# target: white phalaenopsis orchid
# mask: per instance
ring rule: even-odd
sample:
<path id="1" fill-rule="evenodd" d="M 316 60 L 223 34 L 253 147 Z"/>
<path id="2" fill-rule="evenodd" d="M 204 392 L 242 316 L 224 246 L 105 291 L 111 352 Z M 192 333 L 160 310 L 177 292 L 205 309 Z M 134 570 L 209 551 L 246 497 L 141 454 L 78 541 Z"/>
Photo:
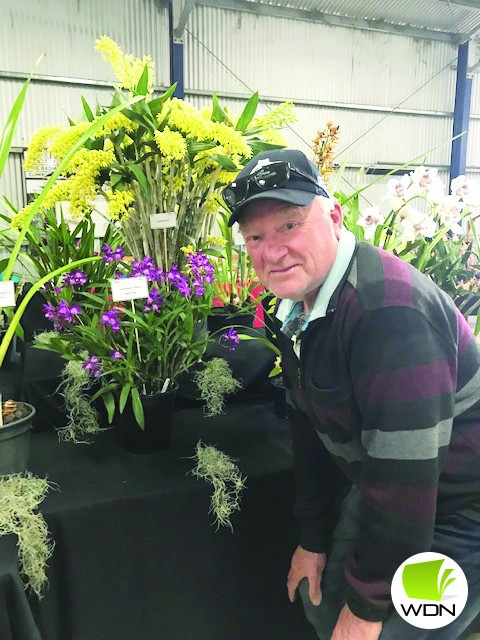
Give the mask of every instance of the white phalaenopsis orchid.
<path id="1" fill-rule="evenodd" d="M 460 201 L 457 196 L 452 195 L 444 197 L 440 206 L 437 212 L 442 225 L 447 226 L 448 230 L 457 235 L 462 235 L 463 229 L 460 223 L 460 218 L 462 211 L 465 207 L 465 204 Z"/>
<path id="2" fill-rule="evenodd" d="M 410 176 L 408 174 L 404 174 L 401 178 L 393 178 L 388 181 L 387 186 L 387 193 L 386 197 L 396 197 L 405 198 L 408 194 L 408 189 L 411 187 L 412 183 Z"/>
<path id="3" fill-rule="evenodd" d="M 435 234 L 437 230 L 437 224 L 433 218 L 427 215 L 425 215 L 421 222 L 415 225 L 415 229 L 422 235 L 426 238 L 432 238 Z"/>
<path id="4" fill-rule="evenodd" d="M 399 211 L 400 223 L 398 229 L 402 239 L 407 242 L 413 242 L 420 235 L 429 238 L 433 237 L 437 228 L 437 224 L 433 218 L 410 206 L 411 205 L 406 205 Z"/>
<path id="5" fill-rule="evenodd" d="M 414 197 L 418 194 L 419 190 L 418 184 L 413 183 L 409 174 L 405 174 L 400 178 L 393 178 L 388 181 L 387 186 L 387 192 L 383 199 L 390 199 L 390 204 L 393 211 L 397 211 L 403 207 L 408 200 Z"/>
<path id="6" fill-rule="evenodd" d="M 424 196 L 429 204 L 433 206 L 439 205 L 444 198 L 445 186 L 438 174 L 438 170 L 435 168 L 426 168 L 423 165 L 415 170 L 416 171 L 409 173 L 413 183 L 417 184 L 419 188 L 424 191 Z"/>
<path id="7" fill-rule="evenodd" d="M 412 172 L 410 172 L 410 177 L 413 183 L 418 184 L 419 188 L 424 188 L 428 191 L 434 191 L 443 190 L 444 186 L 442 181 L 438 175 L 438 169 L 434 168 L 426 168 L 422 166 L 416 169 Z"/>
<path id="8" fill-rule="evenodd" d="M 451 183 L 451 193 L 452 195 L 462 199 L 464 203 L 473 207 L 477 207 L 480 206 L 480 185 L 472 180 L 468 179 L 464 174 L 453 179 Z"/>
<path id="9" fill-rule="evenodd" d="M 369 241 L 374 235 L 378 224 L 382 224 L 385 220 L 384 216 L 381 214 L 380 210 L 377 206 L 373 206 L 364 209 L 361 214 L 361 217 L 357 220 L 357 224 L 364 228 L 364 238 Z"/>
<path id="10" fill-rule="evenodd" d="M 401 220 L 406 220 L 413 225 L 418 224 L 422 221 L 425 216 L 422 212 L 415 208 L 410 205 L 406 205 L 400 209 L 398 213 Z"/>

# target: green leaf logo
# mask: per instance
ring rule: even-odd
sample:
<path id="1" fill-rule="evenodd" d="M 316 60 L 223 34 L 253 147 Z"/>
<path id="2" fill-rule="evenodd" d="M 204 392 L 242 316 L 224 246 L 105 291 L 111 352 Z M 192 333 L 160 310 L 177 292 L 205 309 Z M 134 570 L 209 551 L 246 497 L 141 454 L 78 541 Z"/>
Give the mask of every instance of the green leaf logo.
<path id="1" fill-rule="evenodd" d="M 441 601 L 446 589 L 456 578 L 448 578 L 454 569 L 446 569 L 440 577 L 441 568 L 444 562 L 442 559 L 405 565 L 403 570 L 402 577 L 403 586 L 408 597 L 414 599 Z"/>

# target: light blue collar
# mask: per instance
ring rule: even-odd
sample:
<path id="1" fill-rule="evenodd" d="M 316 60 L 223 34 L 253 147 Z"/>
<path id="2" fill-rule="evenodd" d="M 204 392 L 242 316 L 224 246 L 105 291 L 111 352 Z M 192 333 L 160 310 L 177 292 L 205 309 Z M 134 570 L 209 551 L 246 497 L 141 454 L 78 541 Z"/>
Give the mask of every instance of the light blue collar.
<path id="1" fill-rule="evenodd" d="M 319 290 L 313 307 L 301 330 L 305 330 L 309 323 L 314 320 L 326 316 L 326 312 L 331 298 L 347 270 L 355 250 L 356 242 L 354 234 L 343 227 L 339 239 L 337 255 L 334 263 L 327 277 Z M 277 310 L 276 316 L 283 324 L 292 319 L 290 316 L 297 316 L 303 309 L 303 302 L 299 302 L 288 299 L 282 299 Z"/>

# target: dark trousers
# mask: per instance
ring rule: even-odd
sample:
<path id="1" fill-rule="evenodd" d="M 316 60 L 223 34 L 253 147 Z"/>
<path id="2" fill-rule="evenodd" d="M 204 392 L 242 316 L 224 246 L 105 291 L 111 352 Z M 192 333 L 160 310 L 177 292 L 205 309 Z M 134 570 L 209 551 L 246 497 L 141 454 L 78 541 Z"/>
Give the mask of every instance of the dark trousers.
<path id="1" fill-rule="evenodd" d="M 480 613 L 480 523 L 456 514 L 444 519 L 436 528 L 431 551 L 442 553 L 457 562 L 464 572 L 468 581 L 469 591 L 468 599 L 464 609 L 455 621 L 439 629 L 425 630 L 412 626 L 402 619 L 393 608 L 389 617 L 383 624 L 380 640 L 457 640 L 461 634 Z M 345 603 L 346 582 L 343 570 L 343 563 L 351 554 L 355 544 L 360 506 L 359 491 L 355 487 L 344 501 L 334 535 L 334 542 L 326 563 L 322 580 L 322 603 L 317 607 L 310 602 L 308 594 L 308 583 L 306 579 L 300 583 L 300 592 L 307 618 L 314 627 L 320 640 L 330 640 L 332 633 L 341 610 Z"/>

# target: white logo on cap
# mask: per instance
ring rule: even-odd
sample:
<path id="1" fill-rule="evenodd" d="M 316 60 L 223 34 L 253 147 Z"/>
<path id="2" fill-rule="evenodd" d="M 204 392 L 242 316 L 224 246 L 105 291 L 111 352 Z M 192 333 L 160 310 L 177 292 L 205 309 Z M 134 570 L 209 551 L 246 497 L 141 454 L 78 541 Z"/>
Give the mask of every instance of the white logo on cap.
<path id="1" fill-rule="evenodd" d="M 256 172 L 262 167 L 271 164 L 271 160 L 269 158 L 265 158 L 258 161 L 251 171 L 250 174 L 251 175 Z"/>

